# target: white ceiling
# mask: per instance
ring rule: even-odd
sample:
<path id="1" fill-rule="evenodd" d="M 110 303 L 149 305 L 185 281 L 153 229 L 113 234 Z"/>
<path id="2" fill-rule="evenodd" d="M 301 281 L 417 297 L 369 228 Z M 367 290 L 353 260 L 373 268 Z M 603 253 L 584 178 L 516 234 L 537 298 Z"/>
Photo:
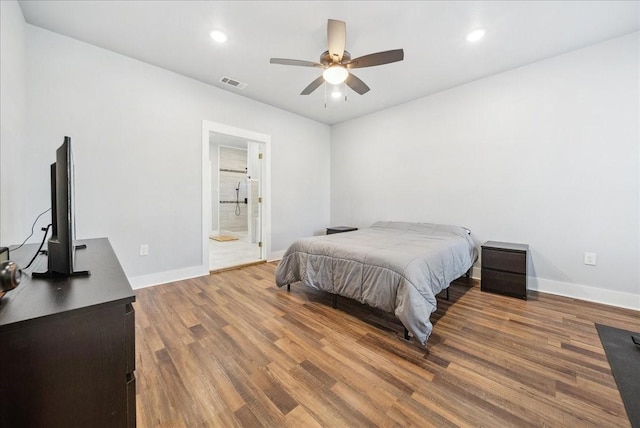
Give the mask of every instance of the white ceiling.
<path id="1" fill-rule="evenodd" d="M 20 1 L 26 22 L 145 62 L 327 124 L 334 124 L 501 72 L 612 38 L 638 31 L 640 27 L 640 1 L 436 1 L 426 2 L 376 1 L 276 1 L 75 1 Z M 361 96 L 348 89 L 348 100 L 332 101 L 329 96 L 325 107 L 325 84 L 307 97 L 298 94 L 321 73 L 321 69 L 269 64 L 269 58 L 276 57 L 317 61 L 326 48 L 326 25 L 329 18 L 347 22 L 347 50 L 355 57 L 386 50 L 404 48 L 405 61 L 381 66 L 354 70 L 355 74 L 371 87 L 371 91 Z M 476 45 L 465 41 L 466 34 L 478 26 L 487 30 L 485 38 Z M 222 75 L 249 84 L 243 91 L 218 82 Z M 214 29 L 223 30 L 228 36 L 227 43 L 220 45 L 210 40 L 209 33 Z"/>

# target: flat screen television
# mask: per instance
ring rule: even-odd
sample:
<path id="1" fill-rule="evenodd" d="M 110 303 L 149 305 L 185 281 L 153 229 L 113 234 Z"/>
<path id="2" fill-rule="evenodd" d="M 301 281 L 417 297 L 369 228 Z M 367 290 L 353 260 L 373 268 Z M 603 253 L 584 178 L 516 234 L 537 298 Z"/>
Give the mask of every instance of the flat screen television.
<path id="1" fill-rule="evenodd" d="M 48 267 L 47 272 L 39 273 L 35 272 L 31 275 L 35 277 L 78 276 L 90 275 L 88 270 L 74 270 L 75 250 L 85 246 L 74 246 L 74 179 L 73 162 L 70 137 L 65 136 L 62 144 L 56 151 L 56 162 L 50 166 L 51 184 L 51 198 L 52 234 L 48 242 L 47 252 L 48 256 Z"/>

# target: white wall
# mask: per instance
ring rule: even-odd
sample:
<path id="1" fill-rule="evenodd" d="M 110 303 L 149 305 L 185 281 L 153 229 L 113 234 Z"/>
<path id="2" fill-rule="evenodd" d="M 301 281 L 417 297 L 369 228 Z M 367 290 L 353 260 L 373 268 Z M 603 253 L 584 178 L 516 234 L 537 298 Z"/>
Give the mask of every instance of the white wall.
<path id="1" fill-rule="evenodd" d="M 14 243 L 17 235 L 23 239 L 29 235 L 24 230 L 18 231 L 13 228 L 14 223 L 23 217 L 31 205 L 25 201 L 10 207 L 9 201 L 16 201 L 20 194 L 28 190 L 15 181 L 16 174 L 20 172 L 27 158 L 25 149 L 27 108 L 26 107 L 26 46 L 25 23 L 21 10 L 17 2 L 13 1 L 1 1 L 0 6 L 0 165 L 0 245 L 7 246 Z"/>
<path id="2" fill-rule="evenodd" d="M 529 288 L 640 309 L 639 240 L 639 32 L 442 92 L 333 127 L 331 141 L 331 223 L 364 227 L 378 220 L 405 220 L 464 225 L 470 228 L 479 244 L 488 240 L 528 243 L 531 251 Z M 597 252 L 597 266 L 583 265 L 584 252 Z"/>
<path id="3" fill-rule="evenodd" d="M 42 207 L 48 207 L 49 193 L 48 167 L 65 135 L 71 136 L 76 168 L 76 198 L 78 238 L 106 236 L 110 239 L 127 275 L 137 287 L 160 277 L 157 273 L 168 272 L 163 278 L 177 278 L 188 273 L 204 271 L 208 262 L 201 258 L 202 192 L 202 120 L 208 120 L 271 135 L 272 207 L 271 252 L 283 251 L 296 237 L 313 234 L 327 225 L 329 217 L 329 127 L 123 56 L 26 24 L 27 39 L 28 133 L 25 151 L 28 155 L 23 169 L 16 172 L 15 181 L 28 190 L 15 196 L 10 202 L 29 206 L 26 215 L 20 218 L 13 217 L 7 226 L 20 231 L 10 235 L 14 241 L 22 236 Z M 138 256 L 140 244 L 149 244 L 149 257 Z M 299 177 L 294 187 L 290 183 L 292 175 Z"/>

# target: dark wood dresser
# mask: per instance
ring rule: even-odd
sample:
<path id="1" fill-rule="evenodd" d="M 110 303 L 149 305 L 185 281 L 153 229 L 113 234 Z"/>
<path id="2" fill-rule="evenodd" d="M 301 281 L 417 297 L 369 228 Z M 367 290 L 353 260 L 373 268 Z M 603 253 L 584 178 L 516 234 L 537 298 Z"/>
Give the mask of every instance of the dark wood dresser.
<path id="1" fill-rule="evenodd" d="M 528 245 L 502 242 L 489 241 L 482 245 L 481 264 L 481 290 L 486 291 L 493 292 L 527 300 L 527 265 Z"/>
<path id="2" fill-rule="evenodd" d="M 135 355 L 134 294 L 108 239 L 102 238 L 78 241 L 88 247 L 76 250 L 76 270 L 89 269 L 91 276 L 56 279 L 34 279 L 25 274 L 20 285 L 5 295 L 0 302 L 0 427 L 136 427 L 135 375 Z M 26 246 L 12 254 L 12 259 L 22 266 L 26 265 L 38 246 Z M 34 271 L 46 271 L 46 256 L 38 256 Z"/>

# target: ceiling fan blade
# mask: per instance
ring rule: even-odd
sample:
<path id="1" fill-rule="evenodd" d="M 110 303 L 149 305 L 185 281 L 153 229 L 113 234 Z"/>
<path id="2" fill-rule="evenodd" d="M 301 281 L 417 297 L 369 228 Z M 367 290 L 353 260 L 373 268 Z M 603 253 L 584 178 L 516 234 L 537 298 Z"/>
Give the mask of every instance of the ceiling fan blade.
<path id="1" fill-rule="evenodd" d="M 359 94 L 362 95 L 369 91 L 370 89 L 364 82 L 354 75 L 350 73 L 345 81 L 345 82 L 349 87 Z"/>
<path id="2" fill-rule="evenodd" d="M 322 64 L 309 61 L 291 59 L 277 58 L 271 58 L 270 61 L 271 64 L 290 65 L 297 66 L 314 67 L 318 67 L 323 68 L 324 66 Z"/>
<path id="3" fill-rule="evenodd" d="M 346 23 L 338 20 L 328 19 L 327 31 L 328 49 L 331 58 L 334 63 L 342 61 L 346 43 Z"/>
<path id="4" fill-rule="evenodd" d="M 368 67 L 386 64 L 403 60 L 404 58 L 404 54 L 403 49 L 395 49 L 397 50 L 392 50 L 375 53 L 359 57 L 352 60 L 345 64 L 347 68 L 359 68 Z"/>
<path id="5" fill-rule="evenodd" d="M 316 79 L 303 90 L 300 95 L 308 95 L 312 93 L 314 91 L 320 86 L 324 83 L 324 79 L 322 75 Z"/>

